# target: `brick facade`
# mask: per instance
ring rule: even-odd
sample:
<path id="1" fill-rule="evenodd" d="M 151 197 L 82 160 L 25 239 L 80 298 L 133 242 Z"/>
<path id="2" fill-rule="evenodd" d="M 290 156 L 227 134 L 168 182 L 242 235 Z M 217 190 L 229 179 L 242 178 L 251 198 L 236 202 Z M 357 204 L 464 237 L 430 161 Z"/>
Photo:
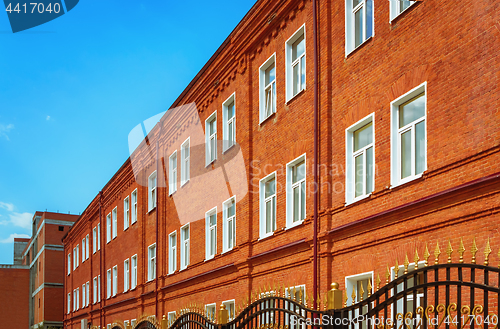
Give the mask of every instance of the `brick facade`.
<path id="1" fill-rule="evenodd" d="M 96 196 L 64 239 L 65 255 L 71 254 L 70 275 L 65 261 L 64 323 L 69 328 L 80 328 L 83 319 L 102 327 L 151 315 L 159 318 L 194 302 L 205 305 L 234 299 L 237 307 L 257 290 L 266 291 L 275 285 L 288 286 L 305 285 L 307 295 L 312 295 L 314 127 L 313 123 L 314 67 L 312 3 L 308 1 L 277 1 L 260 0 L 256 4 L 131 156 Z M 413 257 L 416 249 L 422 257 L 426 242 L 431 253 L 438 241 L 444 251 L 449 238 L 456 251 L 461 236 L 468 251 L 475 236 L 481 251 L 489 236 L 495 255 L 499 248 L 500 160 L 500 97 L 498 92 L 499 46 L 498 3 L 418 1 L 390 23 L 388 1 L 374 0 L 374 35 L 346 57 L 345 46 L 345 1 L 326 1 L 318 3 L 319 93 L 319 293 L 323 296 L 335 280 L 345 289 L 345 277 L 372 271 L 384 280 L 387 266 Z M 397 99 L 420 87 L 425 95 L 425 171 L 405 184 L 397 184 L 398 157 L 394 157 L 397 129 L 390 125 L 399 106 Z M 346 129 L 370 115 L 374 129 L 374 188 L 367 198 L 351 203 L 347 201 Z M 217 112 L 217 139 L 223 140 L 223 104 L 233 93 L 236 107 L 236 146 L 223 154 L 221 142 L 217 160 L 205 168 L 205 121 Z M 306 88 L 288 101 L 286 93 L 286 42 L 305 25 L 306 55 Z M 287 164 L 305 155 L 306 167 L 306 218 L 300 225 L 290 226 L 290 212 L 287 223 Z M 259 180 L 276 171 L 276 229 L 272 235 L 261 239 Z M 276 112 L 262 122 L 259 117 L 260 96 L 259 69 L 274 53 L 276 69 Z M 223 202 L 234 195 L 236 199 L 236 244 L 230 251 L 223 251 Z M 206 212 L 217 206 L 216 254 L 206 261 Z M 181 145 L 189 136 L 191 145 L 191 180 L 181 186 Z M 124 291 L 124 261 L 137 254 L 137 287 Z M 189 222 L 190 258 L 188 267 L 180 271 L 181 227 Z M 124 229 L 124 202 L 137 189 L 137 222 Z M 177 191 L 171 195 L 169 189 L 170 155 L 177 149 Z M 157 170 L 158 205 L 150 211 L 148 179 Z M 107 299 L 107 271 L 117 265 L 117 294 Z M 169 274 L 169 234 L 176 231 L 176 272 Z M 117 236 L 107 243 L 107 216 L 117 207 Z M 148 247 L 156 243 L 156 279 L 148 280 Z M 89 260 L 81 261 L 81 242 L 89 234 Z M 90 304 L 82 308 L 82 284 L 90 284 Z M 93 253 L 93 230 L 100 224 L 100 249 Z M 100 301 L 94 303 L 93 280 L 100 275 Z M 79 245 L 79 266 L 74 270 L 73 250 Z M 79 289 L 79 309 L 74 308 L 74 289 Z"/>

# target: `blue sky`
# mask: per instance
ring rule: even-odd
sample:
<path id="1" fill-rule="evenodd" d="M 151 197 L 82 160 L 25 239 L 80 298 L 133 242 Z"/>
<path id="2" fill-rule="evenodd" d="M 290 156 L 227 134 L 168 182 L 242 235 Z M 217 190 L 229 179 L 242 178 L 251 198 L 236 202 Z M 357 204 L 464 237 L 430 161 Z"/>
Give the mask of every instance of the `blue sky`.
<path id="1" fill-rule="evenodd" d="M 252 6 L 256 0 L 183 1 L 98 1 L 82 0 L 73 10 L 55 20 L 29 30 L 12 34 L 6 12 L 0 14 L 0 264 L 12 264 L 13 236 L 31 235 L 30 222 L 35 211 L 56 211 L 75 214 L 80 214 L 128 157 L 128 134 L 138 124 L 154 115 L 167 110 Z"/>

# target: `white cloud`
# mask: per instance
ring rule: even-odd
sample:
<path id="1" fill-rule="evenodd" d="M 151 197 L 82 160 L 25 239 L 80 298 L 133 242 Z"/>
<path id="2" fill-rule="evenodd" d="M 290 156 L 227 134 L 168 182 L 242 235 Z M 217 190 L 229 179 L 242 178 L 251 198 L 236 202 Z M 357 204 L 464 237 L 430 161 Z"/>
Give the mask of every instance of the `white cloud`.
<path id="1" fill-rule="evenodd" d="M 12 212 L 14 209 L 14 205 L 10 203 L 8 203 L 0 202 L 0 208 L 6 209 L 7 211 Z"/>
<path id="2" fill-rule="evenodd" d="M 49 114 L 46 118 L 46 119 L 48 122 L 51 118 Z"/>
<path id="3" fill-rule="evenodd" d="M 31 226 L 33 214 L 25 212 L 26 213 L 20 213 L 14 212 L 10 214 L 9 215 L 10 219 L 10 223 L 14 225 L 22 228 L 29 229 Z"/>
<path id="4" fill-rule="evenodd" d="M 14 242 L 14 238 L 29 238 L 31 237 L 25 234 L 21 234 L 13 233 L 15 234 L 11 234 L 8 238 L 4 239 L 0 239 L 0 243 L 12 243 Z"/>
<path id="5" fill-rule="evenodd" d="M 5 125 L 1 124 L 0 125 L 0 137 L 4 137 L 6 140 L 10 140 L 8 134 L 13 128 L 14 130 L 14 125 L 12 124 Z"/>

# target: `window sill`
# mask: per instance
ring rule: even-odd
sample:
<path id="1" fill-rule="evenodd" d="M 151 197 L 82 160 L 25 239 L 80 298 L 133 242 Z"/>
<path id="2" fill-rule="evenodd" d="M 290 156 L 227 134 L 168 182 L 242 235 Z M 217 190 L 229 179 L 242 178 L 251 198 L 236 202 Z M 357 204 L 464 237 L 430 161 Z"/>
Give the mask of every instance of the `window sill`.
<path id="1" fill-rule="evenodd" d="M 232 251 L 238 250 L 237 249 L 236 245 L 235 247 L 234 245 L 233 247 L 222 252 L 221 255 L 228 253 L 230 253 Z"/>
<path id="2" fill-rule="evenodd" d="M 303 89 L 289 99 L 287 100 L 285 104 L 288 105 L 293 101 L 299 96 L 304 93 L 305 93 L 306 89 L 305 87 L 304 89 Z"/>
<path id="3" fill-rule="evenodd" d="M 374 192 L 370 192 L 372 193 L 359 197 L 358 197 L 355 199 L 345 203 L 345 205 L 346 207 L 350 205 L 354 204 L 365 199 L 369 198 L 372 194 Z"/>
<path id="4" fill-rule="evenodd" d="M 128 230 L 130 226 L 129 226 L 125 228 L 124 227 L 124 232 Z"/>
<path id="5" fill-rule="evenodd" d="M 131 226 L 137 223 L 137 219 L 136 221 L 133 222 L 129 225 Z"/>
<path id="6" fill-rule="evenodd" d="M 236 146 L 236 141 L 234 141 L 234 144 L 233 144 L 229 147 L 222 151 L 222 155 L 223 154 L 229 151 L 234 147 Z"/>
<path id="7" fill-rule="evenodd" d="M 169 276 L 175 275 L 173 274 L 176 274 L 177 270 L 174 270 L 176 271 L 167 274 L 167 278 Z"/>
<path id="8" fill-rule="evenodd" d="M 390 189 L 396 188 L 400 186 L 404 185 L 408 183 L 416 180 L 422 177 L 423 175 L 423 173 L 420 173 L 420 174 L 406 178 L 403 180 L 399 181 L 393 185 L 390 186 Z"/>
<path id="9" fill-rule="evenodd" d="M 155 206 L 148 211 L 148 215 L 152 213 L 152 212 L 156 210 L 156 206 Z"/>
<path id="10" fill-rule="evenodd" d="M 177 188 L 175 191 L 169 192 L 169 197 L 171 197 L 177 192 Z"/>
<path id="11" fill-rule="evenodd" d="M 207 168 L 212 165 L 212 169 L 213 169 L 213 165 L 217 159 L 216 157 L 214 160 L 206 164 L 205 168 Z"/>
<path id="12" fill-rule="evenodd" d="M 260 127 L 261 126 L 267 121 L 276 116 L 276 112 L 273 113 L 266 118 L 264 119 L 260 122 L 259 123 Z"/>
<path id="13" fill-rule="evenodd" d="M 187 183 L 189 183 L 190 180 L 188 179 L 187 181 L 183 182 L 182 181 L 180 187 L 184 187 Z"/>
<path id="14" fill-rule="evenodd" d="M 346 59 L 347 59 L 353 55 L 358 50 L 365 47 L 365 46 L 373 41 L 373 36 L 371 36 L 364 41 L 357 47 L 353 49 L 345 55 Z"/>
<path id="15" fill-rule="evenodd" d="M 260 237 L 259 238 L 257 241 L 261 241 L 271 237 L 274 236 L 274 232 L 270 233 L 264 236 Z"/>
<path id="16" fill-rule="evenodd" d="M 299 220 L 301 221 L 298 221 L 289 225 L 286 228 L 285 226 L 285 230 L 288 230 L 301 225 L 302 223 L 303 225 L 304 220 Z"/>

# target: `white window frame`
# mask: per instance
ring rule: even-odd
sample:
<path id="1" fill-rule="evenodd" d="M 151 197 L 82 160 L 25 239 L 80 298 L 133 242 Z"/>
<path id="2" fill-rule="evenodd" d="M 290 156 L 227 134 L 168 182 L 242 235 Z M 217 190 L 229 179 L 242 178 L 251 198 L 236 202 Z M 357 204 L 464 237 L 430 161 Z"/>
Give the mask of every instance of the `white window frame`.
<path id="1" fill-rule="evenodd" d="M 82 286 L 82 308 L 85 308 L 86 304 L 86 286 L 85 282 Z"/>
<path id="2" fill-rule="evenodd" d="M 101 300 L 101 278 L 99 274 L 97 277 L 98 281 L 98 285 L 97 287 L 98 291 L 97 295 L 98 295 L 97 301 L 100 302 Z"/>
<path id="3" fill-rule="evenodd" d="M 263 178 L 259 181 L 259 194 L 260 200 L 259 204 L 260 224 L 260 239 L 262 239 L 273 235 L 276 229 L 276 208 L 277 204 L 276 181 L 276 171 Z M 266 206 L 269 201 L 274 203 L 273 211 L 274 218 L 274 222 L 271 226 L 275 228 L 270 232 L 266 232 L 267 228 L 267 217 Z M 275 184 L 275 193 L 266 199 L 265 195 L 265 191 L 266 183 L 274 178 Z"/>
<path id="4" fill-rule="evenodd" d="M 205 312 L 207 316 L 210 320 L 215 321 L 216 319 L 217 314 L 217 310 L 216 303 L 212 303 L 210 304 L 206 304 L 205 307 Z"/>
<path id="5" fill-rule="evenodd" d="M 87 281 L 86 286 L 86 306 L 87 308 L 90 304 L 90 283 L 91 282 Z"/>
<path id="6" fill-rule="evenodd" d="M 70 314 L 71 312 L 71 292 L 67 294 L 67 314 Z"/>
<path id="7" fill-rule="evenodd" d="M 157 190 L 157 172 L 155 171 L 149 175 L 148 180 L 148 211 L 151 211 L 156 208 L 157 194 L 156 196 Z"/>
<path id="8" fill-rule="evenodd" d="M 346 41 L 345 54 L 346 58 L 351 52 L 360 47 L 369 39 L 374 37 L 375 33 L 374 21 L 374 12 L 375 12 L 373 0 L 360 0 L 360 3 L 353 9 L 353 0 L 345 0 L 345 33 Z M 355 43 L 355 13 L 360 10 L 363 10 L 364 14 L 362 18 L 363 18 L 363 34 L 361 43 L 356 48 Z M 372 31 L 370 36 L 367 35 L 367 19 L 370 18 L 371 20 Z M 371 15 L 366 11 L 371 5 Z"/>
<path id="9" fill-rule="evenodd" d="M 108 299 L 111 298 L 112 292 L 112 274 L 111 269 L 108 269 L 107 272 L 107 297 Z"/>
<path id="10" fill-rule="evenodd" d="M 223 152 L 225 152 L 235 145 L 236 145 L 236 108 L 235 93 L 234 93 L 226 99 L 222 104 L 223 130 Z M 234 116 L 230 119 L 228 119 L 228 110 L 230 104 L 233 104 L 234 112 Z M 233 138 L 232 142 L 229 138 L 230 134 L 230 125 L 231 126 L 232 133 Z"/>
<path id="11" fill-rule="evenodd" d="M 277 81 L 276 76 L 277 72 L 276 57 L 276 53 L 273 53 L 259 68 L 259 124 L 261 124 L 265 121 L 275 113 L 276 113 L 276 106 L 277 86 Z M 268 68 L 273 65 L 274 63 L 275 69 L 275 79 L 267 85 L 265 85 L 265 73 Z M 266 113 L 267 106 L 266 105 L 266 92 L 269 88 L 273 89 L 274 87 L 274 92 L 271 91 L 272 97 L 270 106 L 273 106 L 271 113 Z"/>
<path id="12" fill-rule="evenodd" d="M 398 313 L 402 313 L 403 307 L 404 307 L 402 298 L 396 301 L 396 307 Z M 398 277 L 404 276 L 404 265 L 398 265 Z M 417 307 L 423 305 L 420 305 L 419 300 L 424 297 L 424 293 L 416 293 L 417 301 Z M 415 262 L 413 262 L 408 265 L 408 274 L 415 270 Z M 404 290 L 404 283 L 401 283 L 396 286 L 396 293 L 400 292 Z M 391 278 L 392 282 L 395 278 L 395 265 L 390 268 Z M 418 267 L 421 268 L 425 266 L 425 261 L 418 261 Z M 413 301 L 413 293 L 407 295 L 407 301 Z M 394 307 L 391 307 L 391 318 L 393 318 Z M 390 296 L 394 296 L 394 289 L 391 289 Z M 398 320 L 397 322 L 399 326 L 402 321 Z M 410 280 L 407 283 L 409 288 Z M 408 309 L 409 313 L 413 311 Z"/>
<path id="13" fill-rule="evenodd" d="M 97 288 L 97 282 L 98 278 L 97 276 L 93 278 L 93 304 L 96 304 L 97 302 L 98 291 Z"/>
<path id="14" fill-rule="evenodd" d="M 176 317 L 176 312 L 174 311 L 170 311 L 172 312 L 168 312 L 167 317 L 167 319 L 170 324 L 174 322 L 172 321 L 175 321 Z"/>
<path id="15" fill-rule="evenodd" d="M 137 274 L 138 276 L 137 267 L 137 254 L 136 254 L 131 257 L 131 290 L 135 289 L 137 286 Z"/>
<path id="16" fill-rule="evenodd" d="M 156 279 L 156 243 L 152 243 L 148 248 L 148 282 Z"/>
<path id="17" fill-rule="evenodd" d="M 90 255 L 90 250 L 89 245 L 90 243 L 89 234 L 87 234 L 85 240 L 86 257 L 87 261 L 89 259 Z"/>
<path id="18" fill-rule="evenodd" d="M 395 0 L 391 0 L 389 1 L 390 9 L 390 22 L 391 22 L 404 12 L 418 2 L 416 1 L 412 1 L 406 0 L 404 1 L 409 2 L 409 6 L 405 9 L 401 10 L 402 1 Z"/>
<path id="19" fill-rule="evenodd" d="M 187 267 L 190 263 L 190 223 L 186 224 L 180 228 L 180 238 L 181 242 L 180 251 L 180 255 L 181 259 L 180 264 L 180 270 L 183 270 L 187 268 Z M 186 240 L 185 234 L 186 228 L 187 230 L 188 236 Z"/>
<path id="20" fill-rule="evenodd" d="M 106 217 L 106 234 L 107 242 L 108 244 L 111 240 L 112 232 L 112 226 L 111 211 Z"/>
<path id="21" fill-rule="evenodd" d="M 171 195 L 177 191 L 177 178 L 178 167 L 177 150 L 176 150 L 170 155 L 169 160 L 169 195 Z"/>
<path id="22" fill-rule="evenodd" d="M 427 82 L 424 82 L 391 102 L 391 188 L 401 185 L 421 177 L 423 173 L 415 174 L 415 125 L 418 123 L 423 121 L 425 124 L 425 137 L 424 141 L 425 147 L 425 156 L 424 173 L 427 168 L 427 111 Z M 408 101 L 414 98 L 424 92 L 425 102 L 425 112 L 424 116 L 401 128 L 399 128 L 399 106 Z M 404 179 L 400 179 L 402 166 L 400 154 L 401 154 L 400 137 L 402 133 L 409 130 L 413 130 L 412 137 L 412 150 L 411 154 L 412 158 L 412 174 Z"/>
<path id="23" fill-rule="evenodd" d="M 205 251 L 205 260 L 209 260 L 213 258 L 217 253 L 217 207 L 214 207 L 205 214 L 206 242 Z M 211 232 L 213 229 L 215 237 L 214 245 L 215 245 L 213 254 L 211 254 L 211 243 L 212 241 Z M 210 216 L 213 216 L 211 215 L 216 215 L 216 220 L 215 225 L 210 226 Z"/>
<path id="24" fill-rule="evenodd" d="M 130 225 L 129 223 L 130 213 L 130 198 L 127 194 L 127 196 L 124 200 L 124 231 L 128 229 Z"/>
<path id="25" fill-rule="evenodd" d="M 97 226 L 93 228 L 93 253 L 94 255 L 97 251 Z"/>
<path id="26" fill-rule="evenodd" d="M 124 293 L 128 291 L 130 287 L 130 260 L 127 258 L 124 262 Z"/>
<path id="27" fill-rule="evenodd" d="M 67 275 L 69 276 L 71 273 L 71 254 L 70 252 L 67 256 Z"/>
<path id="28" fill-rule="evenodd" d="M 177 267 L 177 257 L 176 259 L 177 253 L 177 236 L 176 231 L 174 231 L 169 234 L 168 244 L 169 248 L 168 270 L 168 274 L 172 274 L 176 271 Z M 172 245 L 172 237 L 174 237 L 175 243 L 175 245 Z"/>
<path id="29" fill-rule="evenodd" d="M 359 302 L 355 301 L 353 303 L 352 296 L 353 287 L 356 292 L 356 298 L 359 299 L 359 292 L 357 286 L 358 281 L 363 280 L 367 280 L 367 279 L 371 281 L 372 289 L 372 294 L 374 287 L 374 271 L 369 271 L 371 272 L 366 272 L 353 275 L 345 277 L 345 283 L 346 291 L 348 298 L 346 302 L 348 307 Z M 355 324 L 353 329 L 367 329 L 366 321 L 362 321 Z M 361 315 L 358 307 L 354 311 L 354 315 L 349 315 L 351 320 Z M 364 313 L 368 311 L 368 305 L 364 305 L 362 312 Z M 369 295 L 367 287 L 366 286 L 367 291 L 363 291 L 368 295 Z"/>
<path id="30" fill-rule="evenodd" d="M 304 154 L 298 157 L 290 162 L 286 164 L 286 221 L 287 229 L 302 224 L 304 220 L 307 216 L 307 160 L 305 152 Z M 298 220 L 294 222 L 293 217 L 293 188 L 302 183 L 305 182 L 305 199 L 303 202 L 305 207 L 304 214 L 305 212 L 304 219 Z M 294 184 L 292 184 L 293 175 L 292 174 L 293 167 L 304 160 L 305 170 L 304 179 Z M 302 198 L 300 202 L 299 214 L 301 213 L 302 207 Z"/>
<path id="31" fill-rule="evenodd" d="M 80 307 L 79 300 L 80 296 L 79 289 L 78 287 L 76 290 L 76 309 L 77 311 Z"/>
<path id="32" fill-rule="evenodd" d="M 136 319 L 132 319 L 131 322 L 131 327 L 134 328 L 136 324 Z"/>
<path id="33" fill-rule="evenodd" d="M 206 167 L 212 163 L 217 160 L 217 111 L 214 111 L 205 121 L 205 143 L 206 163 Z M 209 129 L 210 123 L 215 119 L 215 132 L 209 136 L 210 131 Z M 213 160 L 211 155 L 213 154 Z M 215 148 L 214 150 L 211 148 Z M 213 142 L 213 147 L 212 145 Z"/>
<path id="34" fill-rule="evenodd" d="M 294 98 L 296 96 L 302 91 L 306 89 L 307 72 L 306 53 L 307 50 L 306 45 L 306 36 L 305 23 L 286 41 L 285 45 L 286 53 L 285 51 L 286 71 L 285 70 L 286 78 L 286 92 L 287 102 Z M 302 77 L 302 67 L 306 70 L 304 80 L 299 90 L 294 94 L 293 90 L 294 82 L 293 69 L 295 65 L 299 65 L 299 76 Z M 302 35 L 304 38 L 304 54 L 292 62 L 292 57 L 293 45 Z M 303 67 L 302 62 L 304 62 Z"/>
<path id="35" fill-rule="evenodd" d="M 117 224 L 118 218 L 117 211 L 117 207 L 114 207 L 112 211 L 112 239 L 115 239 L 117 236 Z"/>
<path id="36" fill-rule="evenodd" d="M 295 298 L 295 301 L 304 304 L 306 300 L 306 288 L 305 283 L 301 285 L 293 286 L 285 288 L 285 297 L 291 299 Z M 289 317 L 285 317 L 285 324 L 291 329 L 306 328 L 305 323 L 301 326 L 300 324 L 289 323 Z M 297 309 L 292 303 L 285 302 L 285 307 L 288 307 L 290 310 L 300 314 L 300 309 Z M 305 316 L 305 310 L 302 310 L 302 316 Z M 295 296 L 292 296 L 294 292 L 295 289 Z M 300 301 L 300 296 L 302 298 Z M 302 290 L 302 297 L 301 295 Z M 272 317 L 272 312 L 271 315 Z"/>
<path id="37" fill-rule="evenodd" d="M 235 303 L 235 299 L 231 299 L 231 300 L 222 301 L 222 304 L 226 306 L 226 310 L 228 311 L 228 322 L 233 320 L 235 318 L 236 314 Z M 231 310 L 231 304 L 232 306 L 232 313 Z"/>
<path id="38" fill-rule="evenodd" d="M 116 264 L 113 268 L 113 280 L 112 289 L 113 293 L 112 295 L 113 297 L 116 296 L 117 292 L 118 284 L 118 267 Z"/>
<path id="39" fill-rule="evenodd" d="M 82 240 L 82 259 L 81 263 L 83 264 L 85 262 L 86 258 L 86 253 L 85 249 L 86 245 L 85 236 Z"/>
<path id="40" fill-rule="evenodd" d="M 228 252 L 233 249 L 236 245 L 236 196 L 232 196 L 232 197 L 223 202 L 222 208 L 223 210 L 223 223 L 222 227 L 223 231 L 223 249 L 222 253 Z M 235 212 L 233 217 L 228 217 L 227 211 L 228 205 L 232 202 L 230 201 L 234 201 Z M 232 222 L 233 228 L 233 244 L 229 246 L 229 222 Z"/>
<path id="41" fill-rule="evenodd" d="M 138 192 L 137 187 L 131 194 L 131 202 L 132 206 L 131 211 L 131 225 L 132 225 L 137 222 L 138 208 L 137 202 L 138 198 Z"/>
<path id="42" fill-rule="evenodd" d="M 370 196 L 373 191 L 368 192 L 356 197 L 355 196 L 355 176 L 356 172 L 355 161 L 355 157 L 356 157 L 363 153 L 365 164 L 363 168 L 365 172 L 363 176 L 365 181 L 364 186 L 366 192 L 366 169 L 367 165 L 366 154 L 366 150 L 373 147 L 373 163 L 372 186 L 374 189 L 375 183 L 375 115 L 372 113 L 349 127 L 345 130 L 346 136 L 346 205 L 356 202 Z M 359 129 L 370 123 L 372 123 L 372 143 L 367 145 L 356 152 L 353 151 L 354 143 L 354 133 Z"/>
<path id="43" fill-rule="evenodd" d="M 101 242 L 100 244 L 101 238 L 101 227 L 99 222 L 97 225 L 97 249 L 99 252 L 101 244 Z"/>
<path id="44" fill-rule="evenodd" d="M 75 264 L 75 268 L 78 268 L 79 266 L 79 245 L 76 246 L 76 251 L 74 259 Z"/>
<path id="45" fill-rule="evenodd" d="M 190 137 L 188 137 L 181 145 L 181 187 L 187 183 L 190 179 L 190 156 L 191 152 L 190 147 Z"/>

